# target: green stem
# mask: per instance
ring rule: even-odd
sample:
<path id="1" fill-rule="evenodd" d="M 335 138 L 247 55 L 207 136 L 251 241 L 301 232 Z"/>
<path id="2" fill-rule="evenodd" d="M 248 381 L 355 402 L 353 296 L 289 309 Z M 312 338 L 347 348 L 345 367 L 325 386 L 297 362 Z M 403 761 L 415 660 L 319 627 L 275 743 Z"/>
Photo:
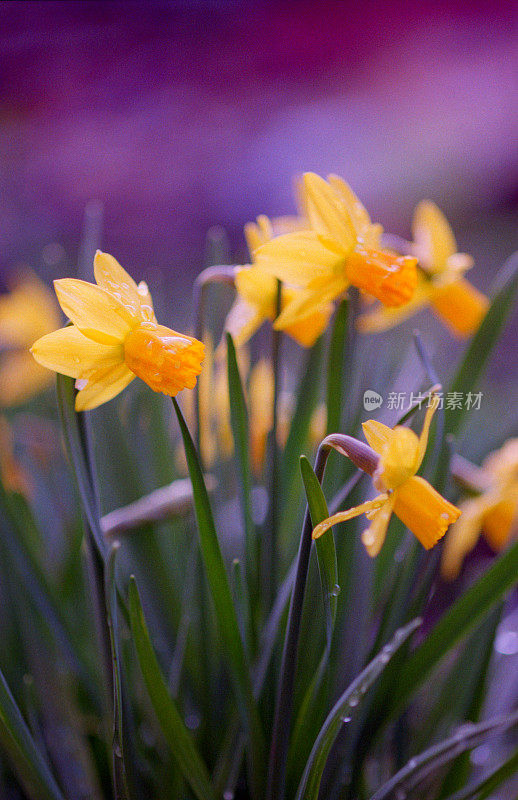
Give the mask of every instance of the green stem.
<path id="1" fill-rule="evenodd" d="M 271 468 L 269 511 L 265 533 L 263 540 L 264 545 L 262 557 L 264 597 L 269 609 L 274 599 L 277 584 L 278 516 L 278 492 L 280 477 L 280 457 L 277 439 L 278 417 L 278 404 L 280 384 L 280 358 L 281 332 L 272 327 L 271 352 L 274 390 L 272 416 L 272 428 L 270 436 Z M 281 310 L 282 292 L 282 282 L 277 280 L 276 308 L 275 319 L 279 316 Z"/>

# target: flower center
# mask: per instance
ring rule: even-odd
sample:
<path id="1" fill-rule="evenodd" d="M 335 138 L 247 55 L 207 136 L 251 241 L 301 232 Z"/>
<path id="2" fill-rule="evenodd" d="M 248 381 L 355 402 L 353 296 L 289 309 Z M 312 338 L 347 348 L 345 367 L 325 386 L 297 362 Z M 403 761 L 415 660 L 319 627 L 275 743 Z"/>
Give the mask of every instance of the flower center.
<path id="1" fill-rule="evenodd" d="M 127 335 L 124 345 L 125 362 L 129 369 L 149 385 L 153 390 L 174 396 L 183 388 L 194 388 L 196 381 L 196 376 L 200 374 L 204 351 L 203 344 L 188 336 L 180 334 L 164 326 L 151 323 L 142 323 L 136 327 Z"/>

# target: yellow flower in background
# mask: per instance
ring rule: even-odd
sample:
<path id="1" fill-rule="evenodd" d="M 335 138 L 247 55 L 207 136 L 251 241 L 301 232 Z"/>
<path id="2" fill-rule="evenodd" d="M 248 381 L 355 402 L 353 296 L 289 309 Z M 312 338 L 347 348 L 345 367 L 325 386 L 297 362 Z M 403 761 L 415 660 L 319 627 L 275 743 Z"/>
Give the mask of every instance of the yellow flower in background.
<path id="1" fill-rule="evenodd" d="M 111 255 L 97 251 L 94 262 L 96 285 L 74 279 L 64 279 L 53 282 L 60 306 L 73 324 L 42 337 L 35 342 L 31 351 L 37 362 L 50 369 L 76 379 L 76 385 L 80 390 L 76 398 L 76 410 L 80 411 L 95 408 L 121 392 L 137 375 L 155 391 L 174 396 L 184 388 L 193 388 L 201 368 L 205 345 L 191 337 L 174 331 L 157 323 L 147 285 L 143 282 L 137 284 Z"/>
<path id="2" fill-rule="evenodd" d="M 400 323 L 426 306 L 430 306 L 453 334 L 462 337 L 471 336 L 478 328 L 488 309 L 488 299 L 463 276 L 474 264 L 471 256 L 457 252 L 457 244 L 450 226 L 440 209 L 432 201 L 423 201 L 417 207 L 414 215 L 412 228 L 414 240 L 412 251 L 419 261 L 418 283 L 414 298 L 405 306 L 399 309 L 377 308 L 359 317 L 358 326 L 363 333 L 374 333 L 384 331 Z"/>
<path id="3" fill-rule="evenodd" d="M 0 406 L 5 407 L 18 405 L 49 386 L 52 382 L 52 376 L 31 357 L 29 349 L 35 339 L 55 329 L 61 322 L 60 312 L 53 294 L 33 272 L 27 270 L 20 275 L 12 291 L 0 296 Z"/>
<path id="4" fill-rule="evenodd" d="M 481 534 L 496 553 L 502 551 L 518 532 L 518 437 L 506 442 L 503 447 L 491 454 L 485 459 L 479 472 L 483 487 L 480 495 L 469 499 L 461 503 L 462 517 L 452 526 L 446 538 L 442 554 L 441 573 L 446 580 L 453 580 L 458 576 L 464 559 L 475 546 Z"/>
<path id="5" fill-rule="evenodd" d="M 435 395 L 429 404 L 420 438 L 411 430 L 399 425 L 392 429 L 376 420 L 368 420 L 362 426 L 369 445 L 379 456 L 379 462 L 373 476 L 374 486 L 382 493 L 373 499 L 347 511 L 337 513 L 316 526 L 313 532 L 313 538 L 318 538 L 335 524 L 346 521 L 365 513 L 371 524 L 362 535 L 362 541 L 371 557 L 378 555 L 384 541 L 391 515 L 395 513 L 427 550 L 433 547 L 441 538 L 449 527 L 459 516 L 461 511 L 445 499 L 424 479 L 416 474 L 422 463 L 426 450 L 430 425 L 433 415 L 439 404 L 439 398 Z"/>
<path id="6" fill-rule="evenodd" d="M 247 342 L 265 321 L 275 321 L 277 309 L 277 280 L 272 275 L 261 270 L 254 264 L 236 267 L 234 283 L 237 296 L 225 322 L 225 330 L 231 333 L 236 347 L 240 347 Z M 307 223 L 302 216 L 281 217 L 271 220 L 264 215 L 260 215 L 255 222 L 246 223 L 244 231 L 252 262 L 255 262 L 255 252 L 264 244 L 277 236 L 302 229 Z M 328 302 L 322 302 L 314 310 L 302 323 L 298 322 L 285 328 L 285 332 L 303 347 L 310 347 L 324 331 L 333 312 L 333 305 Z M 281 292 L 281 309 L 289 305 L 301 290 L 283 284 Z"/>
<path id="7" fill-rule="evenodd" d="M 290 233 L 271 239 L 256 250 L 254 260 L 258 268 L 288 284 L 301 288 L 286 305 L 273 326 L 283 330 L 296 323 L 305 323 L 310 315 L 342 295 L 351 284 L 391 306 L 398 307 L 410 301 L 416 287 L 416 258 L 412 256 L 399 256 L 381 249 L 379 243 L 381 227 L 371 223 L 368 213 L 347 184 L 337 176 L 329 176 L 328 182 L 313 173 L 305 173 L 303 180 L 304 198 L 310 229 Z"/>

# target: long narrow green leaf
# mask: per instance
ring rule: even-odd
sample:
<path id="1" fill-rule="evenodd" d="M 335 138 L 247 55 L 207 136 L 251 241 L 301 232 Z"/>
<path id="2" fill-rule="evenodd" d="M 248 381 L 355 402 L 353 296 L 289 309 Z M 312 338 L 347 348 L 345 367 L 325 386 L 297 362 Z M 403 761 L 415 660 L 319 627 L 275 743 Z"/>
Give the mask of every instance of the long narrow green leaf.
<path id="1" fill-rule="evenodd" d="M 129 587 L 129 601 L 131 628 L 141 669 L 150 699 L 164 735 L 169 745 L 171 753 L 184 777 L 199 800 L 216 800 L 216 795 L 206 767 L 178 710 L 167 689 L 166 683 L 154 652 L 142 607 L 136 582 L 132 575 Z"/>
<path id="2" fill-rule="evenodd" d="M 179 423 L 192 485 L 202 558 L 213 602 L 220 631 L 223 638 L 231 672 L 236 687 L 243 723 L 249 734 L 252 765 L 250 780 L 256 783 L 257 794 L 263 781 L 265 764 L 264 755 L 264 740 L 258 710 L 253 697 L 251 678 L 239 628 L 228 577 L 218 541 L 209 499 L 195 447 L 177 402 L 173 397 L 173 404 Z"/>
<path id="3" fill-rule="evenodd" d="M 227 332 L 227 357 L 229 396 L 231 424 L 240 482 L 241 498 L 246 547 L 246 563 L 247 581 L 252 593 L 257 589 L 257 570 L 259 555 L 251 506 L 251 493 L 252 483 L 250 471 L 249 442 L 249 423 L 247 406 L 238 367 L 235 348 L 231 335 Z"/>
<path id="4" fill-rule="evenodd" d="M 420 646 L 408 660 L 398 675 L 397 686 L 390 705 L 391 716 L 397 714 L 434 668 L 452 647 L 472 629 L 498 602 L 515 584 L 518 571 L 518 541 L 502 555 L 492 565 L 446 612 Z"/>
<path id="5" fill-rule="evenodd" d="M 5 749 L 11 757 L 21 781 L 27 789 L 34 800 L 65 800 L 55 780 L 47 763 L 36 746 L 28 728 L 5 680 L 3 673 L 0 670 L 0 738 Z"/>
<path id="6" fill-rule="evenodd" d="M 430 748 L 414 758 L 385 784 L 372 796 L 371 800 L 391 800 L 396 797 L 407 797 L 424 780 L 435 772 L 455 759 L 462 753 L 479 745 L 485 741 L 488 735 L 497 730 L 503 731 L 512 727 L 518 723 L 518 713 L 498 718 L 474 725 L 469 723 L 463 726 L 450 738 Z M 418 797 L 423 797 L 420 791 Z"/>
<path id="7" fill-rule="evenodd" d="M 339 591 L 338 582 L 338 572 L 336 551 L 333 533 L 332 530 L 315 541 L 322 591 L 322 596 L 325 614 L 326 626 L 326 636 L 329 648 L 336 615 L 337 599 Z M 329 513 L 324 495 L 320 484 L 309 461 L 305 456 L 300 456 L 300 467 L 304 484 L 310 514 L 313 527 L 328 517 Z"/>
<path id="8" fill-rule="evenodd" d="M 489 309 L 477 332 L 472 339 L 465 352 L 459 368 L 449 388 L 450 392 L 461 392 L 465 394 L 475 388 L 478 381 L 498 340 L 513 306 L 514 299 L 518 289 L 518 252 L 512 255 L 505 263 L 497 276 L 491 293 L 492 301 Z M 461 409 L 445 409 L 445 416 L 446 429 L 448 433 L 458 432 L 467 410 L 465 406 Z"/>
<path id="9" fill-rule="evenodd" d="M 116 800 L 128 800 L 128 791 L 124 755 L 123 716 L 122 691 L 119 649 L 119 637 L 117 603 L 117 592 L 115 578 L 115 561 L 119 543 L 114 543 L 110 549 L 105 572 L 105 591 L 106 609 L 109 628 L 112 660 L 113 686 L 113 730 L 112 749 L 114 789 Z"/>
<path id="10" fill-rule="evenodd" d="M 420 624 L 421 620 L 414 620 L 402 629 L 398 630 L 393 638 L 359 675 L 340 697 L 326 719 L 314 744 L 297 791 L 296 800 L 317 800 L 322 776 L 328 756 L 342 726 L 350 721 L 361 707 L 361 702 L 367 691 L 377 678 L 381 675 L 393 656 Z"/>

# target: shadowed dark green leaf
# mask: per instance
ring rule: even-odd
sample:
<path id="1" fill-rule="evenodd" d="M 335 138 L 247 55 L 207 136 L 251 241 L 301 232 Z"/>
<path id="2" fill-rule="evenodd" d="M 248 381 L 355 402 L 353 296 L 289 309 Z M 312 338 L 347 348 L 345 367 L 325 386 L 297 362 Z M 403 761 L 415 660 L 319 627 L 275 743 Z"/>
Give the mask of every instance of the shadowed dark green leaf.
<path id="1" fill-rule="evenodd" d="M 105 571 L 105 590 L 106 608 L 110 637 L 112 663 L 113 685 L 113 735 L 112 744 L 113 776 L 115 796 L 117 800 L 126 800 L 128 796 L 128 790 L 124 757 L 123 716 L 122 691 L 119 649 L 119 637 L 117 603 L 117 592 L 115 578 L 115 561 L 119 543 L 114 543 L 110 550 Z"/>
<path id="2" fill-rule="evenodd" d="M 177 402 L 173 397 L 173 404 L 179 423 L 192 485 L 202 558 L 219 628 L 223 639 L 231 673 L 236 687 L 241 715 L 245 726 L 249 734 L 252 765 L 250 780 L 256 782 L 258 792 L 263 780 L 265 763 L 264 758 L 264 743 L 259 715 L 253 696 L 251 678 L 239 628 L 228 577 L 218 541 L 211 508 L 202 472 L 193 442 Z"/>
<path id="3" fill-rule="evenodd" d="M 20 780 L 34 800 L 65 800 L 55 780 L 48 765 L 34 742 L 27 725 L 8 687 L 2 672 L 0 670 L 0 738 L 5 749 L 9 754 L 15 767 Z"/>
<path id="4" fill-rule="evenodd" d="M 169 745 L 171 753 L 186 780 L 199 800 L 215 800 L 216 796 L 207 769 L 185 724 L 177 708 L 168 691 L 165 680 L 155 655 L 146 623 L 135 579 L 131 576 L 129 588 L 129 601 L 131 628 L 141 669 L 150 699 L 164 735 Z"/>

